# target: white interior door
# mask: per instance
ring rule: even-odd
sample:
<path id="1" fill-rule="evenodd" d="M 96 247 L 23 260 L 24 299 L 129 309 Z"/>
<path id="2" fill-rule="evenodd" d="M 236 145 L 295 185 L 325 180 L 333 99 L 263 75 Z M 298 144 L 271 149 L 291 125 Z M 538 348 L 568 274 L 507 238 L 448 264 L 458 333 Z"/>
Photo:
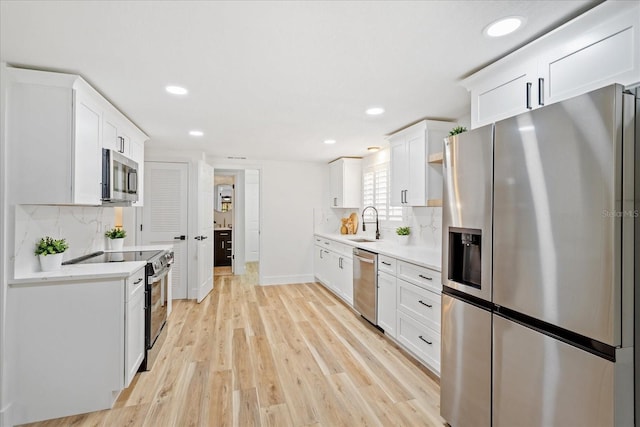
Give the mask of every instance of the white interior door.
<path id="1" fill-rule="evenodd" d="M 259 170 L 245 170 L 245 225 L 246 229 L 245 240 L 245 262 L 257 262 L 259 259 L 259 229 L 260 225 L 259 218 Z"/>
<path id="2" fill-rule="evenodd" d="M 198 278 L 197 301 L 201 302 L 213 288 L 213 261 L 214 231 L 213 227 L 214 223 L 214 168 L 200 160 L 198 166 L 198 217 L 197 221 L 198 227 L 198 235 L 194 237 L 197 240 L 196 251 Z"/>
<path id="3" fill-rule="evenodd" d="M 187 299 L 188 267 L 188 242 L 187 238 L 188 228 L 188 163 L 158 162 L 145 162 L 145 202 L 143 208 L 141 238 L 144 245 L 165 244 L 173 244 L 175 261 L 172 271 L 172 295 L 174 299 Z"/>

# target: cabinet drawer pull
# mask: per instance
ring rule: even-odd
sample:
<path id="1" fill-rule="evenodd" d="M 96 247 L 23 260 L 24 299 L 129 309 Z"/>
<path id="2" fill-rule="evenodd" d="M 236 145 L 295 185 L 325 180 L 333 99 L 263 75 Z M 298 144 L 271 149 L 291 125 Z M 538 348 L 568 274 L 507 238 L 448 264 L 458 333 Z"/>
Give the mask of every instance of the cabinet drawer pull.
<path id="1" fill-rule="evenodd" d="M 420 274 L 419 277 L 424 279 L 427 280 L 431 281 L 432 279 L 432 277 L 428 277 Z"/>
<path id="2" fill-rule="evenodd" d="M 136 284 L 140 283 L 143 279 L 144 278 L 139 278 L 138 280 L 133 283 Z"/>
<path id="3" fill-rule="evenodd" d="M 421 300 L 418 301 L 418 302 L 423 305 L 429 308 L 432 308 L 432 305 L 428 304 Z"/>
<path id="4" fill-rule="evenodd" d="M 433 345 L 431 344 L 433 343 L 427 340 L 421 335 L 420 334 L 419 339 L 420 339 L 429 345 Z"/>
<path id="5" fill-rule="evenodd" d="M 384 261 L 381 261 L 382 264 L 389 266 L 391 266 L 391 263 L 388 263 Z"/>
<path id="6" fill-rule="evenodd" d="M 531 94 L 532 84 L 531 82 L 527 82 L 526 85 L 526 108 L 528 109 L 532 109 L 531 102 Z"/>
<path id="7" fill-rule="evenodd" d="M 330 245 L 330 242 L 324 242 L 325 245 Z"/>

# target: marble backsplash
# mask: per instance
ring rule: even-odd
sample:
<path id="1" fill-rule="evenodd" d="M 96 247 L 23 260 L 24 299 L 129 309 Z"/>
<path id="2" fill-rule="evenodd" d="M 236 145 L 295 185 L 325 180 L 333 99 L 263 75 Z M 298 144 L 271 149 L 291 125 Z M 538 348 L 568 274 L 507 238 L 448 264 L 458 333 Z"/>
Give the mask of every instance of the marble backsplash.
<path id="1" fill-rule="evenodd" d="M 412 229 L 408 244 L 440 251 L 442 246 L 442 207 L 414 207 L 412 208 L 403 208 L 403 221 L 380 221 L 380 239 L 391 240 L 396 240 L 396 228 L 400 226 L 408 226 Z M 361 222 L 361 210 L 351 209 L 317 208 L 314 211 L 314 231 L 324 233 L 340 233 L 341 218 L 347 216 L 353 212 L 357 212 Z M 375 238 L 375 225 L 367 225 L 366 233 L 361 230 L 363 225 L 359 224 L 357 235 Z"/>
<path id="2" fill-rule="evenodd" d="M 39 205 L 17 205 L 15 209 L 15 230 L 14 253 L 12 258 L 14 269 L 14 277 L 20 277 L 26 274 L 40 271 L 38 257 L 34 256 L 35 245 L 42 237 L 49 236 L 56 239 L 65 238 L 70 247 L 64 254 L 63 261 L 104 249 L 108 245 L 103 233 L 114 225 L 114 208 L 108 207 L 43 206 Z"/>

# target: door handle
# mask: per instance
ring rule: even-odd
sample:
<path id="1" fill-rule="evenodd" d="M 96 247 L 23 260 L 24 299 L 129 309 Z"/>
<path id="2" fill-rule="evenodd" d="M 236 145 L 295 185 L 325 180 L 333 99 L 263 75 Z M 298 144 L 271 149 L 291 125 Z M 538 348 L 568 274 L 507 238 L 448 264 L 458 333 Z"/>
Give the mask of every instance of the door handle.
<path id="1" fill-rule="evenodd" d="M 429 308 L 432 308 L 432 305 L 426 303 L 421 300 L 418 301 L 418 302 L 423 305 Z"/>
<path id="2" fill-rule="evenodd" d="M 526 108 L 528 109 L 532 109 L 531 102 L 531 92 L 532 84 L 531 82 L 527 82 L 526 85 Z"/>
<path id="3" fill-rule="evenodd" d="M 199 240 L 200 241 L 205 240 L 209 237 L 208 236 L 204 236 L 200 235 L 202 236 L 197 236 L 193 239 Z"/>
<path id="4" fill-rule="evenodd" d="M 544 106 L 544 78 L 539 78 L 538 81 L 538 103 L 540 106 Z"/>
<path id="5" fill-rule="evenodd" d="M 174 240 L 186 240 L 186 236 L 185 235 L 182 235 L 174 237 Z"/>

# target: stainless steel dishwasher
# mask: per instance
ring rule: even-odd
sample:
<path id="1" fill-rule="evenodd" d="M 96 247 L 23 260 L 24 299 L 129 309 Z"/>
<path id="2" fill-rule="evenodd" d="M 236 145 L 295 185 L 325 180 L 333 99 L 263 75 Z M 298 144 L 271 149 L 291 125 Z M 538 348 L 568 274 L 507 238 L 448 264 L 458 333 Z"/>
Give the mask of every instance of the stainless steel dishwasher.
<path id="1" fill-rule="evenodd" d="M 377 325 L 377 254 L 372 252 L 357 248 L 353 248 L 353 278 L 354 300 L 354 307 L 363 317 L 374 325 Z"/>

